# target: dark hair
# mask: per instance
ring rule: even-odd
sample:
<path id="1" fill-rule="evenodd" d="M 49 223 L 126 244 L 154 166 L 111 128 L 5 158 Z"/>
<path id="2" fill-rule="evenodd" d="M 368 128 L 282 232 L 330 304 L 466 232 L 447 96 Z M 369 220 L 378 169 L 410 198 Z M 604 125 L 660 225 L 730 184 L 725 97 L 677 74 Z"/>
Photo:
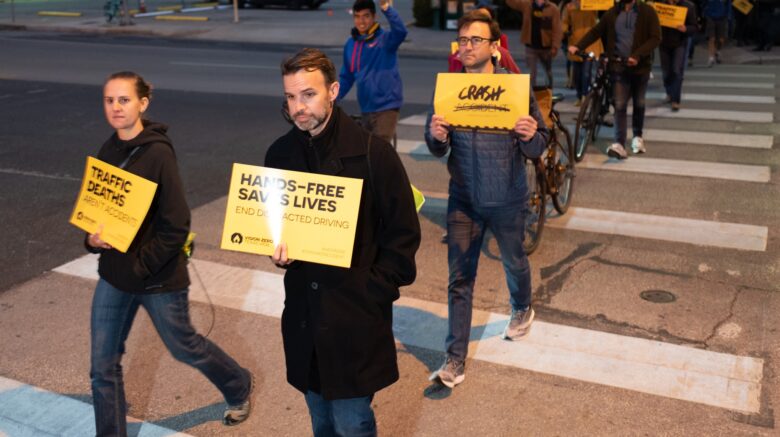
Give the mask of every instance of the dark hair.
<path id="1" fill-rule="evenodd" d="M 137 73 L 129 71 L 122 71 L 111 74 L 106 80 L 104 84 L 115 79 L 125 79 L 134 81 L 136 93 L 139 99 L 146 97 L 147 99 L 152 100 L 152 85 L 146 81 Z"/>
<path id="2" fill-rule="evenodd" d="M 281 65 L 281 72 L 283 76 L 294 74 L 301 70 L 311 72 L 319 70 L 323 74 L 327 86 L 329 86 L 337 80 L 335 67 L 332 61 L 320 50 L 311 48 L 305 48 L 283 61 Z"/>
<path id="3" fill-rule="evenodd" d="M 487 24 L 489 27 L 491 36 L 490 37 L 491 41 L 496 41 L 500 39 L 501 33 L 498 23 L 493 21 L 488 13 L 478 9 L 470 11 L 462 16 L 458 21 L 458 31 L 460 31 L 463 27 L 471 25 L 472 23 L 479 22 Z"/>
<path id="4" fill-rule="evenodd" d="M 352 9 L 353 13 L 368 9 L 372 14 L 376 14 L 376 8 L 375 4 L 373 0 L 356 0 L 353 5 Z"/>

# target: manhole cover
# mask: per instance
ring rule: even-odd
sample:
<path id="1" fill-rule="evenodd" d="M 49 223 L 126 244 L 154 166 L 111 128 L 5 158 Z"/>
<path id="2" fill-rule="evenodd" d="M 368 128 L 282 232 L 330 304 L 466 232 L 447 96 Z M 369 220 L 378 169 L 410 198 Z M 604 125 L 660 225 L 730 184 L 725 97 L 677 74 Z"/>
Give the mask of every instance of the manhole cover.
<path id="1" fill-rule="evenodd" d="M 664 290 L 650 289 L 652 290 L 646 290 L 641 292 L 640 295 L 641 298 L 647 301 L 655 303 L 668 303 L 676 301 L 676 296 L 672 293 L 668 291 Z"/>

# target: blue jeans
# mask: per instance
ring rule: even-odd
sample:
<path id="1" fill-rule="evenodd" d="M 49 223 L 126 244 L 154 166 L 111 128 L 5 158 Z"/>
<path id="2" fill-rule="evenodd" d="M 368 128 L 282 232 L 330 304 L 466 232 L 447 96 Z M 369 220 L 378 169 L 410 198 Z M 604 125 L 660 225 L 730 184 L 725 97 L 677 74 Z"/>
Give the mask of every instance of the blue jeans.
<path id="1" fill-rule="evenodd" d="M 371 405 L 373 395 L 364 397 L 332 400 L 326 400 L 319 394 L 309 390 L 304 396 L 310 413 L 314 437 L 329 437 L 333 436 L 354 437 L 371 437 L 377 435 L 375 417 Z"/>
<path id="2" fill-rule="evenodd" d="M 649 78 L 649 73 L 639 74 L 635 74 L 628 72 L 623 72 L 619 73 L 613 72 L 612 77 L 614 93 L 615 119 L 615 141 L 625 147 L 627 132 L 627 108 L 629 99 L 633 100 L 632 129 L 634 137 L 641 137 L 642 135 L 645 111 L 645 99 Z"/>
<path id="3" fill-rule="evenodd" d="M 127 410 L 122 373 L 121 358 L 125 350 L 125 343 L 139 306 L 143 306 L 148 313 L 159 335 L 174 358 L 198 369 L 219 389 L 228 403 L 232 405 L 239 404 L 246 400 L 250 389 L 250 373 L 241 367 L 229 356 L 213 343 L 196 333 L 190 322 L 189 311 L 188 290 L 155 294 L 130 294 L 117 289 L 101 278 L 97 285 L 93 299 L 91 318 L 91 368 L 90 373 L 96 424 L 96 435 L 101 436 L 126 436 L 126 420 Z"/>
<path id="4" fill-rule="evenodd" d="M 510 296 L 510 304 L 514 310 L 526 310 L 531 304 L 531 274 L 528 260 L 523 247 L 525 218 L 527 213 L 526 203 L 501 207 L 476 208 L 455 197 L 449 196 L 447 217 L 449 277 L 448 294 L 449 328 L 445 346 L 448 356 L 460 361 L 467 357 L 472 318 L 473 292 L 480 253 L 486 229 L 490 228 L 498 243 Z"/>
<path id="5" fill-rule="evenodd" d="M 666 93 L 671 99 L 671 103 L 680 103 L 684 71 L 686 62 L 685 56 L 687 47 L 686 45 L 682 45 L 673 49 L 659 46 L 660 60 L 663 76 L 663 81 Z"/>
<path id="6" fill-rule="evenodd" d="M 575 85 L 576 93 L 578 99 L 588 94 L 591 80 L 592 60 L 587 60 L 583 62 L 572 61 L 573 69 L 573 76 Z"/>

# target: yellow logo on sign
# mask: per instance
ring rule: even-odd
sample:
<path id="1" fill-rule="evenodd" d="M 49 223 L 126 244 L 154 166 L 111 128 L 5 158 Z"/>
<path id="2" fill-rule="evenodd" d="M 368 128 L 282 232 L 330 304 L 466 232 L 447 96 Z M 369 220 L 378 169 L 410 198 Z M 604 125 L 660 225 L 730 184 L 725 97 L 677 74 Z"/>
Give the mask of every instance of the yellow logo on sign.
<path id="1" fill-rule="evenodd" d="M 607 10 L 613 7 L 616 1 L 612 0 L 580 0 L 580 10 L 585 11 L 596 11 Z"/>
<path id="2" fill-rule="evenodd" d="M 657 13 L 661 26 L 675 28 L 685 24 L 685 21 L 687 13 L 687 8 L 669 5 L 655 2 L 653 5 Z"/>
<path id="3" fill-rule="evenodd" d="M 490 128 L 511 130 L 521 116 L 528 115 L 529 107 L 530 82 L 529 75 L 505 74 L 438 73 L 434 98 L 434 110 L 437 115 L 443 116 L 448 123 L 455 126 L 479 128 Z"/>
<path id="4" fill-rule="evenodd" d="M 87 157 L 85 169 L 80 192 L 69 222 L 88 233 L 95 233 L 102 225 L 101 239 L 121 252 L 126 252 L 132 242 L 146 215 L 156 192 L 157 184 L 119 168 L 92 157 Z"/>
<path id="5" fill-rule="evenodd" d="M 277 245 L 283 242 L 288 245 L 288 257 L 292 259 L 349 268 L 351 262 L 363 180 L 357 179 L 283 170 L 234 163 L 221 244 L 223 249 L 266 255 L 272 255 Z"/>

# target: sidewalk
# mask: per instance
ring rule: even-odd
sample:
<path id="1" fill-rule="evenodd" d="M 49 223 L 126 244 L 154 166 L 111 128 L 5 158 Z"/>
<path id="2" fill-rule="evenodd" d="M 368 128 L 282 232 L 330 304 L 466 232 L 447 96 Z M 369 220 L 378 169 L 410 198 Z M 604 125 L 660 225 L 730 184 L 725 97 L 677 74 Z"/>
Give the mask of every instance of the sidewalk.
<path id="1" fill-rule="evenodd" d="M 106 23 L 102 10 L 101 2 L 66 1 L 58 3 L 37 2 L 31 0 L 16 7 L 15 19 L 12 24 L 8 0 L 0 5 L 0 30 L 24 30 L 37 32 L 84 33 L 103 35 L 132 35 L 204 41 L 215 41 L 269 45 L 271 44 L 341 48 L 353 24 L 349 11 L 352 2 L 348 0 L 329 0 L 317 10 L 255 9 L 249 8 L 239 10 L 239 23 L 233 23 L 233 9 L 227 5 L 207 11 L 174 14 L 179 17 L 207 17 L 208 21 L 164 21 L 149 17 L 133 18 L 133 25 L 121 26 L 117 23 Z M 413 26 L 412 0 L 396 0 L 395 5 L 408 27 L 409 35 L 400 50 L 401 54 L 415 56 L 447 56 L 455 32 Z M 780 63 L 780 48 L 767 52 L 752 52 L 751 48 L 740 48 L 729 45 L 721 51 L 724 64 L 755 64 Z M 512 52 L 518 60 L 523 59 L 518 30 L 513 29 L 504 32 L 508 35 Z M 36 15 L 40 10 L 74 12 L 82 12 L 82 17 L 53 17 Z M 146 2 L 148 11 L 154 11 L 159 5 L 178 5 L 178 2 L 150 0 Z M 697 65 L 706 63 L 706 48 L 700 45 L 696 52 Z M 379 13 L 381 23 L 386 26 L 385 18 Z"/>

